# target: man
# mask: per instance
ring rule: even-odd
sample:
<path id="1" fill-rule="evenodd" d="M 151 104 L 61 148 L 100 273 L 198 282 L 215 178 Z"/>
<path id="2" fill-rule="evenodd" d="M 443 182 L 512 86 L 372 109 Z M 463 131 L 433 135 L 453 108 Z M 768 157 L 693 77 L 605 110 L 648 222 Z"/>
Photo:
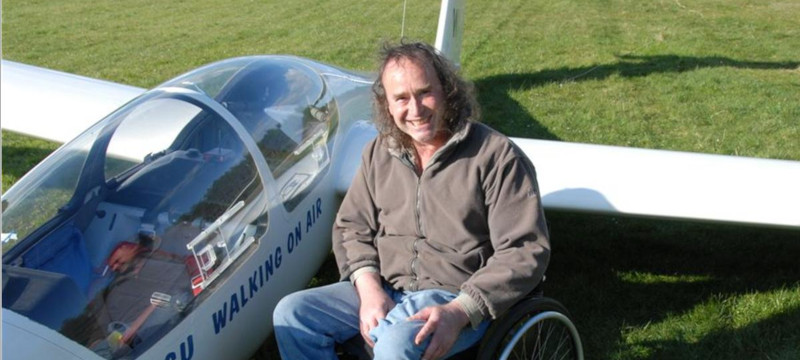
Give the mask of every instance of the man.
<path id="1" fill-rule="evenodd" d="M 361 166 L 339 211 L 333 230 L 333 248 L 342 278 L 351 280 L 293 294 L 281 300 L 274 312 L 275 333 L 283 359 L 335 359 L 333 344 L 360 334 L 373 349 L 375 359 L 432 359 L 446 357 L 473 346 L 486 330 L 489 320 L 496 318 L 538 285 L 549 260 L 549 241 L 532 163 L 505 136 L 477 122 L 478 108 L 469 85 L 457 76 L 451 64 L 427 44 L 413 43 L 384 49 L 379 75 L 373 87 L 378 138 L 365 146 Z"/>
<path id="2" fill-rule="evenodd" d="M 136 242 L 122 241 L 112 249 L 106 262 L 114 276 L 100 278 L 97 285 L 102 287 L 80 315 L 66 322 L 62 331 L 68 337 L 88 347 L 101 356 L 107 358 L 116 358 L 126 355 L 142 353 L 177 324 L 181 317 L 181 313 L 192 299 L 191 278 L 187 268 L 186 257 L 151 249 L 150 244 L 161 239 L 140 236 Z"/>

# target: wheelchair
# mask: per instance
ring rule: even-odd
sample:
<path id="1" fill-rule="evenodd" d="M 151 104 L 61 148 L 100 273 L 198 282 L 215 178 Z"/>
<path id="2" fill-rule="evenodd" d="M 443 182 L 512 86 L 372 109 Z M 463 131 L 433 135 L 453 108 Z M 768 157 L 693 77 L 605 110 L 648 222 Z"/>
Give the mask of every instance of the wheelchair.
<path id="1" fill-rule="evenodd" d="M 449 358 L 453 360 L 544 360 L 559 359 L 583 360 L 583 350 L 580 337 L 568 311 L 562 304 L 552 298 L 544 297 L 541 291 L 537 289 L 515 305 L 505 314 L 492 322 L 482 340 L 474 346 Z M 340 346 L 340 359 L 356 359 L 360 360 L 371 359 L 371 350 L 364 342 L 359 334 Z"/>

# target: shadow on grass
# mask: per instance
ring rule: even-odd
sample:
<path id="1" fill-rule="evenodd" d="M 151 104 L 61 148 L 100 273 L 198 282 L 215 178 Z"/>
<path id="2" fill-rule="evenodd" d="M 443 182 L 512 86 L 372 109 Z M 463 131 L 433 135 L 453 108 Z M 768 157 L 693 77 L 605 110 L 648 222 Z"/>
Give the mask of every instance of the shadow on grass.
<path id="1" fill-rule="evenodd" d="M 690 343 L 672 339 L 645 342 L 641 345 L 651 349 L 649 358 L 656 359 L 707 359 L 709 354 L 718 359 L 778 359 L 792 360 L 800 358 L 800 335 L 797 330 L 800 322 L 800 308 L 794 308 L 755 323 L 733 330 L 723 331 L 719 330 L 713 331 L 696 342 Z M 774 331 L 779 328 L 785 331 Z"/>
<path id="2" fill-rule="evenodd" d="M 584 339 L 587 357 L 600 359 L 739 358 L 741 354 L 752 353 L 762 357 L 782 357 L 784 352 L 797 348 L 800 331 L 800 309 L 795 308 L 740 328 L 729 326 L 702 332 L 697 341 L 667 338 L 643 341 L 626 339 L 626 334 L 655 326 L 670 327 L 668 331 L 690 331 L 715 326 L 718 317 L 727 314 L 712 314 L 698 320 L 686 320 L 686 315 L 709 308 L 711 312 L 728 310 L 725 306 L 713 304 L 749 294 L 796 288 L 800 282 L 800 268 L 796 264 L 796 256 L 800 251 L 800 234 L 795 230 L 657 220 L 624 218 L 549 211 L 548 216 L 552 232 L 553 260 L 548 272 L 547 295 L 558 299 L 569 308 Z"/>
<path id="3" fill-rule="evenodd" d="M 641 77 L 657 73 L 679 73 L 707 68 L 723 67 L 766 70 L 795 69 L 800 66 L 800 62 L 794 61 L 777 62 L 743 61 L 720 56 L 702 57 L 671 55 L 654 55 L 650 56 L 628 55 L 618 55 L 615 63 L 581 67 L 549 69 L 527 74 L 508 74 L 492 76 L 475 80 L 484 113 L 484 122 L 504 133 L 519 137 L 553 140 L 560 140 L 528 113 L 526 109 L 509 95 L 513 90 L 525 90 L 553 83 L 565 83 L 592 80 L 602 80 L 614 75 L 625 77 Z"/>

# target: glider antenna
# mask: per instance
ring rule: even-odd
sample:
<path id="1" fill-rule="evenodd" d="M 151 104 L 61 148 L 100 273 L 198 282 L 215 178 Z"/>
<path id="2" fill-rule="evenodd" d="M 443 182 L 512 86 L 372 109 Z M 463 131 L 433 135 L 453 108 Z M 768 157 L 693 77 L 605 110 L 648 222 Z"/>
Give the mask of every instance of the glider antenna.
<path id="1" fill-rule="evenodd" d="M 405 20 L 406 16 L 406 8 L 407 0 L 404 0 L 403 5 L 403 12 L 401 28 L 401 41 L 404 37 Z"/>

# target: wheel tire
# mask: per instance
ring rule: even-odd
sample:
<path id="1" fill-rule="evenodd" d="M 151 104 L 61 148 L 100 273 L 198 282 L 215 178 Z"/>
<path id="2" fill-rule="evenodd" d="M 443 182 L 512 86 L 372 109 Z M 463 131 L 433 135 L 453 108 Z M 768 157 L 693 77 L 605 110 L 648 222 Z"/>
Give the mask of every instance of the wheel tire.
<path id="1" fill-rule="evenodd" d="M 544 297 L 528 298 L 517 304 L 505 315 L 495 321 L 487 332 L 479 350 L 477 359 L 481 360 L 508 359 L 544 360 L 557 359 L 570 359 L 579 360 L 583 359 L 582 347 L 579 335 L 570 318 L 569 313 L 565 307 L 555 300 Z"/>

